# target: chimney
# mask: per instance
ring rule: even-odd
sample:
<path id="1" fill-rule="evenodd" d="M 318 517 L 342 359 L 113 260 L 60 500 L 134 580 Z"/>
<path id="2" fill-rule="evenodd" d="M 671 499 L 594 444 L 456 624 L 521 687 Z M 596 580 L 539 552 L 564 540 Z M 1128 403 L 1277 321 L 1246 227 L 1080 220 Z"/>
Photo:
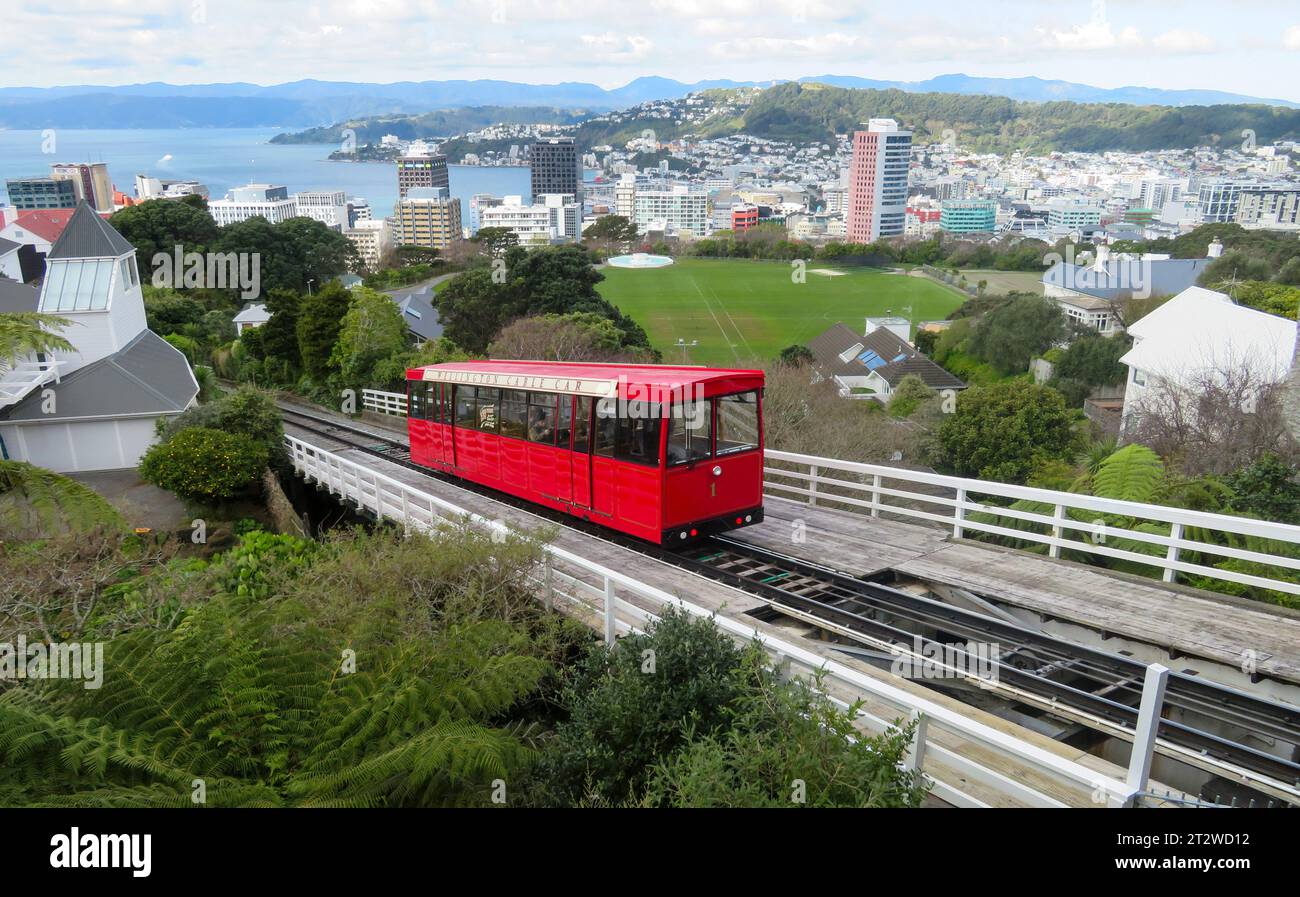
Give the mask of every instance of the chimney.
<path id="1" fill-rule="evenodd" d="M 1218 258 L 1222 255 L 1223 249 L 1223 245 L 1218 237 L 1215 237 L 1209 245 L 1207 249 L 1207 258 Z"/>

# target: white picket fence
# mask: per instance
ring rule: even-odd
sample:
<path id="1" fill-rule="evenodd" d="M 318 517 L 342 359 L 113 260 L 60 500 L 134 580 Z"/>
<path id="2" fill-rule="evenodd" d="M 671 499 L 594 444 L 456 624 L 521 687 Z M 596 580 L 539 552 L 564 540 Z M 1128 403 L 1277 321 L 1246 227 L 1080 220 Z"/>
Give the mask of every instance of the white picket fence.
<path id="1" fill-rule="evenodd" d="M 791 642 L 759 632 L 737 620 L 718 615 L 649 584 L 553 545 L 546 545 L 543 566 L 531 577 L 547 607 L 558 598 L 600 618 L 607 644 L 621 634 L 642 630 L 671 606 L 694 616 L 712 619 L 715 625 L 738 640 L 757 640 L 776 663 L 805 678 L 822 672 L 824 690 L 864 696 L 888 707 L 893 715 L 859 712 L 859 723 L 874 735 L 882 732 L 896 720 L 918 720 L 918 729 L 907 764 L 926 774 L 932 794 L 957 806 L 982 807 L 988 804 L 965 791 L 968 781 L 1029 806 L 1067 807 L 1059 796 L 1067 792 L 1100 806 L 1129 806 L 1145 791 L 1158 711 L 1144 707 L 1145 724 L 1139 723 L 1128 781 L 1120 781 L 885 681 L 824 657 Z M 447 523 L 468 523 L 505 538 L 517 534 L 503 523 L 484 517 L 365 466 L 287 435 L 286 447 L 296 473 L 383 519 L 393 520 L 411 531 L 428 531 Z M 1043 777 L 1054 787 L 1035 787 L 1033 775 L 1012 776 L 979 761 L 990 753 L 1011 758 L 1014 766 Z M 940 730 L 964 745 L 959 753 L 933 737 Z M 834 699 L 842 708 L 849 705 L 844 699 Z"/>
<path id="2" fill-rule="evenodd" d="M 1133 561 L 1156 568 L 1166 582 L 1172 582 L 1178 572 L 1300 595 L 1300 584 L 1263 574 L 1225 570 L 1182 558 L 1186 552 L 1251 562 L 1290 571 L 1300 571 L 1300 559 L 1284 553 L 1287 549 L 1253 550 L 1239 546 L 1248 537 L 1291 547 L 1300 555 L 1300 526 L 1252 519 L 903 469 L 772 450 L 765 451 L 765 492 L 786 497 L 796 496 L 812 505 L 833 505 L 876 517 L 887 514 L 944 525 L 958 538 L 972 531 L 1047 545 L 1049 557 L 1060 557 L 1063 548 L 1085 555 Z M 979 498 L 1033 502 L 1052 508 L 1049 514 L 984 502 Z M 1129 541 L 1154 546 L 1159 553 L 1151 554 L 1115 546 L 1115 542 Z M 1010 519 L 1037 524 L 1037 529 L 1018 529 L 1005 525 Z M 1236 537 L 1238 546 L 1219 544 L 1212 539 L 1216 536 Z M 1163 532 L 1149 532 L 1136 527 L 1149 523 Z M 1125 527 L 1107 522 L 1107 518 L 1124 518 Z"/>

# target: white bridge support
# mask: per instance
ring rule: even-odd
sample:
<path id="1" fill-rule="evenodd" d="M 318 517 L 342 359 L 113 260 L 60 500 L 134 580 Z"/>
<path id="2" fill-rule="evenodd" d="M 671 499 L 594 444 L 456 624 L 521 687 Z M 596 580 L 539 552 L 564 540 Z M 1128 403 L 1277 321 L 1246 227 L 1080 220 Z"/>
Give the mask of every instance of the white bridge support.
<path id="1" fill-rule="evenodd" d="M 619 634 L 642 631 L 669 607 L 707 619 L 739 641 L 758 641 L 776 665 L 808 680 L 821 673 L 823 692 L 844 709 L 861 696 L 891 709 L 878 716 L 859 710 L 858 725 L 874 735 L 884 731 L 897 720 L 919 719 L 918 734 L 906 762 L 925 773 L 931 794 L 955 806 L 988 806 L 962 789 L 967 781 L 1028 806 L 1069 807 L 1059 797 L 1063 792 L 1090 797 L 1092 805 L 1114 807 L 1131 806 L 1146 785 L 1145 769 L 1130 772 L 1129 781 L 1122 781 L 970 717 L 950 707 L 839 662 L 746 623 L 693 604 L 663 590 L 554 545 L 545 545 L 543 563 L 530 577 L 544 603 L 562 601 L 602 629 L 606 641 L 613 642 Z M 526 536 L 501 522 L 486 518 L 367 466 L 288 435 L 286 448 L 296 473 L 381 518 L 394 521 L 409 531 L 427 532 L 445 525 L 469 525 L 485 529 L 496 539 Z M 1032 784 L 1033 775 L 1010 776 L 980 761 L 990 754 L 1009 759 L 1011 766 L 1036 774 L 1056 786 L 1053 794 Z M 950 736 L 943 745 L 933 736 L 940 732 Z M 959 741 L 965 747 L 959 752 L 947 746 Z M 1150 754 L 1134 750 L 1135 759 Z"/>

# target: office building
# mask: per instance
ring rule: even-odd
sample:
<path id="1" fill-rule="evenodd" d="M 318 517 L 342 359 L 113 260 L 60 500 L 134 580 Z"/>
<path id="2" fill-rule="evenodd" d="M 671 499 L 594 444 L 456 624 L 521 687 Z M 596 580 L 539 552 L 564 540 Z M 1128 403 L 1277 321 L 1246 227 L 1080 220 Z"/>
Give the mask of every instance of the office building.
<path id="1" fill-rule="evenodd" d="M 62 163 L 51 165 L 51 177 L 57 180 L 66 180 L 73 183 L 77 201 L 85 200 L 98 212 L 110 212 L 114 211 L 113 196 L 114 192 L 106 163 Z"/>
<path id="2" fill-rule="evenodd" d="M 312 218 L 337 231 L 343 231 L 349 227 L 351 219 L 348 203 L 344 191 L 310 191 L 294 194 L 299 216 Z"/>
<path id="3" fill-rule="evenodd" d="M 474 236 L 482 228 L 481 213 L 483 209 L 499 206 L 503 202 L 502 198 L 491 194 L 482 193 L 471 196 L 467 226 L 469 236 Z"/>
<path id="4" fill-rule="evenodd" d="M 209 202 L 209 212 L 219 226 L 225 226 L 256 217 L 262 217 L 274 225 L 299 215 L 296 200 L 288 194 L 287 187 L 280 185 L 250 184 L 242 187 L 233 188 L 224 199 Z"/>
<path id="5" fill-rule="evenodd" d="M 939 219 L 941 230 L 950 233 L 969 233 L 992 232 L 996 229 L 997 203 L 990 199 L 969 199 L 967 200 L 948 200 L 941 203 Z"/>
<path id="6" fill-rule="evenodd" d="M 1252 229 L 1295 230 L 1300 228 L 1300 188 L 1293 187 L 1283 188 L 1279 187 L 1253 191 L 1245 191 L 1240 194 L 1235 220 L 1244 227 Z"/>
<path id="7" fill-rule="evenodd" d="M 459 199 L 450 197 L 447 188 L 412 187 L 406 196 L 395 205 L 393 219 L 396 245 L 410 245 L 443 250 L 453 241 L 462 237 L 461 207 Z"/>
<path id="8" fill-rule="evenodd" d="M 449 190 L 449 177 L 446 156 L 432 153 L 411 154 L 400 157 L 397 161 L 397 170 L 399 193 L 399 198 L 405 198 L 411 189 L 426 188 Z"/>
<path id="9" fill-rule="evenodd" d="M 481 228 L 498 227 L 514 232 L 522 245 L 537 245 L 550 243 L 565 236 L 567 209 L 572 209 L 576 215 L 576 206 L 560 194 L 548 202 L 541 202 L 528 205 L 523 204 L 521 196 L 506 196 L 500 204 L 480 209 Z"/>
<path id="10" fill-rule="evenodd" d="M 684 233 L 699 236 L 709 233 L 708 193 L 701 188 L 691 185 L 680 184 L 664 187 L 637 189 L 634 201 L 633 220 L 641 234 L 653 230 L 668 233 Z"/>
<path id="11" fill-rule="evenodd" d="M 208 187 L 194 180 L 182 180 L 164 179 L 137 173 L 135 177 L 135 198 L 139 202 L 157 199 L 179 199 L 192 194 L 207 199 L 209 195 Z"/>
<path id="12" fill-rule="evenodd" d="M 382 219 L 368 219 L 357 222 L 352 228 L 343 230 L 343 234 L 355 245 L 360 261 L 360 267 L 368 271 L 374 271 L 379 269 L 393 249 L 393 230 L 387 221 Z"/>
<path id="13" fill-rule="evenodd" d="M 1243 193 L 1264 190 L 1265 186 L 1249 181 L 1240 181 L 1225 179 L 1210 179 L 1199 184 L 1197 203 L 1200 219 L 1203 223 L 1218 222 L 1229 222 L 1235 220 L 1241 199 Z"/>
<path id="14" fill-rule="evenodd" d="M 535 201 L 540 196 L 551 194 L 574 196 L 577 204 L 582 206 L 582 178 L 581 161 L 574 138 L 545 138 L 532 143 L 530 151 L 531 177 L 531 191 Z"/>
<path id="15" fill-rule="evenodd" d="M 869 243 L 883 237 L 897 236 L 904 234 L 912 132 L 901 130 L 894 119 L 870 119 L 867 130 L 854 132 L 852 156 L 849 173 L 849 195 L 847 215 L 847 237 L 854 242 Z"/>
<path id="16" fill-rule="evenodd" d="M 5 182 L 10 204 L 15 211 L 73 208 L 77 205 L 76 187 L 70 180 L 39 176 L 10 179 Z"/>

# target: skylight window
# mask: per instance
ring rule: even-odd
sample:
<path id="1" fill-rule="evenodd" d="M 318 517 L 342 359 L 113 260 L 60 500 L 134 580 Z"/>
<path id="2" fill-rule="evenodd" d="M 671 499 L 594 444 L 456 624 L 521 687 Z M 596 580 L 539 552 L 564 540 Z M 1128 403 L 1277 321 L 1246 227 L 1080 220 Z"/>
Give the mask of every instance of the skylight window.
<path id="1" fill-rule="evenodd" d="M 866 350 L 859 355 L 857 360 L 869 369 L 873 370 L 886 364 L 886 362 L 878 353 L 873 350 Z"/>
<path id="2" fill-rule="evenodd" d="M 860 353 L 864 348 L 863 344 L 859 342 L 847 349 L 838 356 L 841 362 L 848 362 Z"/>
<path id="3" fill-rule="evenodd" d="M 98 259 L 82 260 L 75 259 L 66 261 L 50 261 L 41 303 L 41 311 L 49 313 L 101 310 L 108 308 L 111 291 L 114 263 L 113 259 Z"/>

